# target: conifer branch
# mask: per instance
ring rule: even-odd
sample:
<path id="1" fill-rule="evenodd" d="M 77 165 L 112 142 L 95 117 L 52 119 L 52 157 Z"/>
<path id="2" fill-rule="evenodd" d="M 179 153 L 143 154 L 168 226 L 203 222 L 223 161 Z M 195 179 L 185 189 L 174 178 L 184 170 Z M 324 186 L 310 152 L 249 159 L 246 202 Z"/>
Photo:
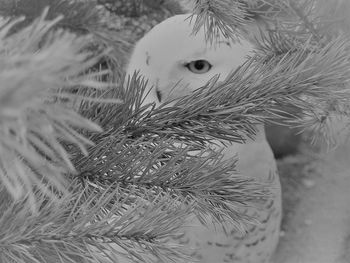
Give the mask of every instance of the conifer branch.
<path id="1" fill-rule="evenodd" d="M 246 36 L 246 31 L 253 31 L 258 57 L 252 58 L 255 62 L 249 65 L 250 69 L 243 66 L 241 71 L 255 72 L 256 76 L 264 75 L 273 78 L 277 81 L 284 77 L 285 81 L 272 83 L 264 77 L 260 80 L 256 79 L 252 81 L 252 90 L 248 91 L 246 87 L 248 83 L 237 82 L 241 77 L 233 77 L 235 83 L 232 88 L 238 91 L 244 87 L 244 92 L 257 93 L 260 97 L 259 101 L 269 101 L 265 108 L 261 102 L 257 105 L 266 109 L 268 115 L 278 117 L 287 118 L 294 126 L 311 127 L 315 131 L 320 130 L 328 143 L 335 140 L 329 128 L 325 126 L 337 115 L 349 116 L 347 110 L 339 111 L 339 109 L 346 109 L 349 101 L 349 72 L 348 39 L 346 35 L 347 21 L 347 13 L 338 11 L 340 6 L 349 11 L 350 7 L 343 0 L 337 0 L 333 12 L 342 15 L 337 17 L 336 21 L 332 19 L 325 19 L 327 10 L 332 10 L 329 4 L 312 0 L 289 0 L 277 1 L 273 0 L 261 1 L 246 1 L 238 1 L 252 19 L 258 19 L 255 23 L 263 23 L 263 27 L 249 23 L 248 30 L 236 27 L 236 35 L 242 34 Z M 213 6 L 217 7 L 216 1 L 205 1 L 201 10 L 206 10 L 215 13 Z M 300 111 L 296 116 L 287 112 L 279 112 L 278 107 L 282 106 L 291 107 Z M 201 6 L 200 1 L 195 1 L 195 10 Z M 265 82 L 270 86 L 270 90 L 264 90 Z M 229 36 L 231 30 L 222 29 Z M 206 22 L 201 21 L 197 27 L 203 26 Z M 284 84 L 284 94 L 279 93 Z M 335 23 L 342 29 L 334 29 Z M 217 19 L 222 18 L 224 22 L 224 16 L 218 15 Z M 253 82 L 260 83 L 257 87 Z M 305 75 L 311 76 L 308 80 Z M 249 37 L 253 34 L 248 32 Z M 303 82 L 302 86 L 298 81 Z"/>
<path id="2" fill-rule="evenodd" d="M 45 21 L 47 11 L 29 26 L 9 36 L 8 33 L 19 20 L 12 22 L 4 21 L 0 28 L 0 41 L 1 67 L 0 78 L 1 82 L 0 99 L 0 142 L 1 146 L 0 165 L 1 182 L 16 201 L 26 195 L 33 209 L 37 208 L 33 192 L 37 187 L 50 198 L 54 198 L 62 193 L 67 193 L 63 174 L 76 171 L 67 152 L 62 146 L 61 141 L 70 142 L 87 155 L 87 145 L 92 145 L 92 142 L 82 136 L 76 129 L 85 129 L 93 131 L 101 131 L 99 126 L 75 113 L 73 109 L 67 109 L 67 105 L 72 104 L 74 97 L 68 98 L 60 91 L 64 89 L 72 94 L 74 88 L 80 85 L 88 88 L 103 89 L 104 85 L 95 78 L 78 76 L 85 72 L 95 64 L 99 58 L 84 50 L 91 38 L 83 37 L 78 38 L 74 35 L 63 31 L 51 31 L 52 27 L 61 19 Z"/>
<path id="3" fill-rule="evenodd" d="M 36 18 L 41 15 L 45 8 L 50 7 L 47 12 L 47 19 L 52 20 L 61 17 L 52 26 L 53 29 L 60 28 L 74 33 L 78 35 L 85 35 L 90 34 L 89 42 L 84 47 L 98 55 L 102 50 L 104 55 L 100 57 L 100 64 L 107 63 L 107 67 L 112 70 L 115 76 L 118 80 L 122 78 L 123 72 L 122 67 L 126 62 L 127 55 L 131 48 L 130 39 L 121 32 L 111 30 L 109 25 L 111 21 L 105 19 L 106 14 L 101 7 L 97 7 L 97 1 L 93 0 L 83 1 L 59 0 L 46 0 L 42 1 L 32 0 L 24 0 L 14 1 L 0 0 L 0 16 L 16 18 L 17 17 L 25 17 L 23 21 L 18 23 L 12 28 L 11 33 L 15 32 L 29 24 Z M 106 68 L 106 64 L 102 67 Z"/>
<path id="4" fill-rule="evenodd" d="M 268 187 L 235 172 L 235 160 L 224 161 L 211 142 L 243 142 L 248 137 L 254 137 L 256 123 L 269 121 L 278 115 L 296 125 L 311 126 L 327 135 L 332 134 L 326 125 L 336 114 L 349 115 L 349 44 L 344 36 L 326 31 L 327 22 L 319 18 L 311 7 L 312 1 L 296 1 L 294 8 L 285 1 L 195 1 L 198 18 L 194 30 L 205 24 L 208 41 L 219 34 L 237 37 L 236 29 L 255 19 L 255 15 L 271 24 L 275 22 L 276 28 L 265 35 L 256 55 L 220 83 L 216 76 L 205 86 L 171 104 L 166 103 L 157 108 L 142 103 L 145 96 L 146 82 L 135 76 L 124 84 L 115 78 L 116 74 L 98 67 L 90 70 L 102 58 L 117 61 L 128 44 L 123 37 L 110 38 L 108 29 L 102 30 L 99 15 L 88 1 L 47 1 L 55 10 L 64 13 L 64 19 L 53 14 L 52 21 L 45 21 L 45 14 L 28 27 L 3 20 L 0 27 L 0 133 L 1 152 L 0 157 L 1 184 L 0 225 L 0 261 L 5 262 L 113 262 L 127 258 L 134 262 L 154 262 L 157 258 L 167 262 L 189 261 L 188 251 L 177 242 L 188 217 L 195 214 L 201 222 L 228 223 L 243 231 L 246 223 L 257 223 L 238 212 L 237 207 L 256 206 L 269 197 Z M 297 107 L 302 112 L 301 116 L 287 115 L 276 107 L 281 105 Z M 56 28 L 63 28 L 82 34 L 90 32 L 92 36 L 79 37 Z M 112 47 L 115 52 L 98 53 L 102 48 Z M 29 1 L 16 1 L 28 8 Z M 33 12 L 26 8 L 20 14 Z M 234 8 L 225 8 L 234 2 Z M 27 17 L 33 20 L 39 14 Z"/>
<path id="5" fill-rule="evenodd" d="M 64 16 L 58 21 L 57 21 L 53 27 L 57 27 L 67 29 L 72 32 L 79 33 L 84 33 L 86 34 L 89 27 L 98 24 L 100 20 L 98 9 L 96 9 L 96 2 L 93 0 L 84 1 L 84 4 L 80 1 L 60 0 L 47 0 L 43 1 L 31 0 L 15 0 L 17 1 L 0 0 L 0 15 L 4 17 L 25 17 L 25 21 L 16 25 L 16 27 L 12 28 L 14 31 L 18 30 L 31 23 L 40 16 L 47 7 L 50 7 L 47 11 L 46 18 L 49 20 L 53 20 L 60 16 Z"/>
<path id="6" fill-rule="evenodd" d="M 237 27 L 243 27 L 246 23 L 246 19 L 248 15 L 246 7 L 242 2 L 238 1 L 226 0 L 222 1 L 212 0 L 210 1 L 202 0 L 195 1 L 195 6 L 193 10 L 193 14 L 197 15 L 195 21 L 193 25 L 193 33 L 196 34 L 203 26 L 204 28 L 206 41 L 213 43 L 219 36 L 223 36 L 226 38 L 230 38 L 237 39 Z M 191 15 L 190 20 L 193 19 Z"/>
<path id="7" fill-rule="evenodd" d="M 121 189 L 133 187 L 139 191 L 141 197 L 147 192 L 156 194 L 163 193 L 169 193 L 174 197 L 184 197 L 194 202 L 198 216 L 203 217 L 211 217 L 214 223 L 231 222 L 235 223 L 240 231 L 244 231 L 245 224 L 254 220 L 238 212 L 237 207 L 252 205 L 258 206 L 261 201 L 269 198 L 267 184 L 265 187 L 251 179 L 238 174 L 235 170 L 235 160 L 222 161 L 219 155 L 211 150 L 200 151 L 184 145 L 180 146 L 173 141 L 155 139 L 151 141 L 147 138 L 131 141 L 119 141 L 118 137 L 113 136 L 96 145 L 96 151 L 87 158 L 80 159 L 77 163 L 77 169 L 81 168 L 79 177 L 94 182 L 98 182 L 107 186 L 116 181 L 120 183 Z"/>
<path id="8" fill-rule="evenodd" d="M 123 116 L 130 115 L 123 124 L 126 132 L 133 138 L 138 138 L 142 136 L 164 136 L 178 139 L 182 141 L 195 143 L 199 147 L 209 141 L 215 140 L 241 142 L 247 137 L 253 137 L 255 132 L 254 125 L 278 117 L 288 119 L 296 125 L 301 122 L 301 116 L 295 116 L 279 110 L 279 106 L 294 107 L 300 110 L 301 114 L 314 116 L 314 121 L 321 119 L 320 115 L 314 115 L 328 112 L 330 110 L 329 103 L 339 104 L 337 108 L 347 109 L 346 105 L 349 101 L 349 65 L 348 42 L 340 37 L 323 47 L 311 45 L 307 43 L 302 46 L 294 46 L 290 52 L 278 56 L 259 54 L 252 58 L 244 65 L 230 75 L 222 83 L 218 83 L 217 78 L 212 79 L 208 84 L 189 95 L 179 100 L 172 106 L 166 103 L 155 109 L 146 106 L 140 107 L 142 96 L 140 97 L 130 90 L 125 94 L 131 94 L 135 101 L 124 99 L 126 104 L 118 109 L 114 115 L 108 112 L 108 123 L 115 123 L 110 116 L 117 116 L 119 112 L 123 112 Z M 338 114 L 348 115 L 345 109 Z M 137 100 L 139 104 L 138 109 L 134 104 Z M 143 90 L 137 83 L 138 90 Z M 301 125 L 307 126 L 305 122 Z"/>
<path id="9" fill-rule="evenodd" d="M 40 213 L 34 214 L 23 200 L 12 202 L 7 208 L 2 203 L 0 221 L 2 223 L 0 247 L 2 262 L 104 262 L 118 262 L 123 259 L 129 258 L 134 262 L 154 262 L 155 258 L 163 259 L 167 262 L 178 262 L 182 259 L 189 259 L 185 253 L 185 249 L 167 240 L 176 238 L 179 234 L 177 231 L 183 224 L 187 214 L 191 212 L 191 206 L 183 206 L 184 199 L 174 199 L 164 194 L 153 197 L 152 202 L 135 196 L 133 188 L 126 194 L 120 192 L 117 181 L 108 188 L 102 191 L 100 187 L 89 187 L 94 190 L 93 194 L 87 187 L 83 189 L 72 183 L 74 194 L 61 199 L 59 204 L 48 200 L 43 196 L 37 196 Z"/>

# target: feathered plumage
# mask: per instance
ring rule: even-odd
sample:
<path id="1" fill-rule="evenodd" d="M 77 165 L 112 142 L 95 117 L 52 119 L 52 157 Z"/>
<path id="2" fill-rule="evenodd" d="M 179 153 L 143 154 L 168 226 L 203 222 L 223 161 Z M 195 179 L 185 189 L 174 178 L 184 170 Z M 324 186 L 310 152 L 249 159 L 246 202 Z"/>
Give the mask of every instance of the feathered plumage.
<path id="1" fill-rule="evenodd" d="M 154 102 L 158 105 L 163 102 L 176 99 L 182 96 L 187 95 L 206 84 L 210 79 L 219 74 L 219 80 L 224 80 L 227 75 L 235 70 L 247 60 L 248 56 L 253 54 L 253 45 L 248 41 L 241 38 L 240 42 L 227 39 L 219 35 L 214 44 L 206 43 L 205 38 L 205 32 L 203 28 L 193 35 L 189 15 L 178 15 L 168 19 L 156 26 L 137 43 L 130 60 L 127 72 L 131 75 L 136 71 L 147 79 L 150 90 L 144 102 L 149 103 Z M 233 226 L 225 225 L 225 229 L 216 229 L 212 226 L 205 227 L 195 218 L 188 219 L 192 227 L 187 230 L 182 242 L 194 248 L 194 256 L 202 262 L 243 262 L 260 263 L 268 261 L 276 246 L 278 241 L 281 212 L 281 200 L 280 185 L 275 162 L 272 152 L 266 140 L 263 124 L 256 124 L 257 133 L 254 140 L 248 139 L 245 144 L 232 143 L 224 148 L 225 159 L 234 158 L 238 155 L 238 170 L 243 174 L 255 178 L 264 183 L 270 183 L 274 198 L 265 203 L 261 208 L 245 208 L 244 211 L 247 215 L 256 217 L 260 224 L 250 226 L 246 235 L 241 235 L 235 231 Z"/>

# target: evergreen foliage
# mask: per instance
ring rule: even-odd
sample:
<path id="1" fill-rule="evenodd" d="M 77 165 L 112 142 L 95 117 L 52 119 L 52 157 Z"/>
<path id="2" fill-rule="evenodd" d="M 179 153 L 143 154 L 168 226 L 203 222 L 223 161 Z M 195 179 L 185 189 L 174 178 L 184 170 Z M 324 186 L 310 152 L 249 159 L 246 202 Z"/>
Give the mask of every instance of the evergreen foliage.
<path id="1" fill-rule="evenodd" d="M 176 242 L 186 224 L 188 215 L 196 215 L 205 224 L 208 218 L 219 226 L 225 222 L 236 225 L 238 231 L 245 231 L 246 224 L 258 223 L 238 212 L 237 207 L 258 205 L 269 196 L 268 187 L 235 172 L 235 161 L 223 161 L 221 153 L 213 150 L 212 143 L 218 140 L 222 143 L 244 142 L 247 137 L 255 137 L 255 123 L 273 121 L 277 115 L 295 125 L 321 132 L 330 142 L 333 138 L 328 125 L 335 116 L 348 116 L 350 69 L 348 22 L 344 8 L 350 8 L 346 1 L 338 0 L 331 6 L 322 0 L 264 0 L 189 1 L 198 17 L 193 23 L 195 32 L 202 26 L 206 27 L 208 42 L 215 43 L 218 31 L 236 39 L 246 36 L 252 27 L 258 47 L 255 55 L 222 82 L 215 77 L 204 87 L 170 105 L 165 103 L 158 108 L 151 104 L 143 106 L 147 82 L 136 75 L 123 81 L 122 75 L 131 39 L 120 31 L 114 32 L 108 27 L 103 6 L 111 5 L 110 1 L 30 0 L 6 1 L 0 2 L 0 138 L 0 262 L 124 262 L 128 259 L 132 262 L 179 262 L 188 261 L 190 252 Z M 169 8 L 171 1 L 132 1 L 131 8 Z M 286 114 L 280 107 L 297 107 L 300 115 Z M 329 20 L 329 13 L 344 20 Z M 257 21 L 263 25 L 262 29 L 257 28 Z"/>

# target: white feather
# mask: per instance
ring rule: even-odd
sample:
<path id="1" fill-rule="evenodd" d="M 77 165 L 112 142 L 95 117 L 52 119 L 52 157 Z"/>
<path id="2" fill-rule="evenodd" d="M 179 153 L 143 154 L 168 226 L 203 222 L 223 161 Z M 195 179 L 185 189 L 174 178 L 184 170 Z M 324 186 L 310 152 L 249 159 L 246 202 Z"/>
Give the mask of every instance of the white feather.
<path id="1" fill-rule="evenodd" d="M 243 40 L 236 42 L 221 37 L 219 42 L 215 46 L 205 42 L 205 33 L 203 28 L 196 35 L 192 35 L 192 28 L 188 14 L 171 17 L 157 25 L 137 43 L 128 65 L 127 74 L 132 75 L 136 70 L 150 82 L 148 86 L 151 90 L 145 102 L 146 103 L 156 102 L 159 106 L 159 92 L 163 101 L 178 98 L 190 93 L 194 90 L 203 86 L 215 75 L 220 74 L 220 80 L 224 79 L 227 75 L 245 62 L 248 57 L 252 54 L 254 47 L 249 41 Z M 243 241 L 238 244 L 234 236 L 226 236 L 222 233 L 215 232 L 212 227 L 206 228 L 202 226 L 194 219 L 192 231 L 189 231 L 187 236 L 191 239 L 190 243 L 196 248 L 196 254 L 202 263 L 237 262 L 245 262 L 258 263 L 267 262 L 277 244 L 281 217 L 281 196 L 279 179 L 277 174 L 275 161 L 271 150 L 266 140 L 263 126 L 259 125 L 256 139 L 245 144 L 233 144 L 225 149 L 225 158 L 233 158 L 237 153 L 239 158 L 238 169 L 245 175 L 253 177 L 264 182 L 271 180 L 271 174 L 275 174 L 271 187 L 275 195 L 273 209 L 268 208 L 264 211 L 259 211 L 258 217 L 263 221 L 270 212 L 273 219 L 266 224 L 264 231 L 256 231 L 249 233 Z M 208 72 L 201 74 L 195 74 L 186 67 L 187 63 L 198 60 L 207 60 L 212 66 Z M 223 243 L 228 244 L 225 248 L 207 244 Z M 254 239 L 259 240 L 257 246 L 247 246 Z M 235 261 L 230 261 L 228 254 L 236 256 Z M 246 214 L 252 214 L 257 211 L 248 209 Z"/>

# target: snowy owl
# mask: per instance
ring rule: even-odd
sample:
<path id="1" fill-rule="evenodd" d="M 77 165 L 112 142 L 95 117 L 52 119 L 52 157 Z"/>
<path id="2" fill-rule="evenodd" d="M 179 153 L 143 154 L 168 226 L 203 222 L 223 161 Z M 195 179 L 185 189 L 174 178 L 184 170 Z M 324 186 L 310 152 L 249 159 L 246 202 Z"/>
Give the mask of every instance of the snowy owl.
<path id="1" fill-rule="evenodd" d="M 145 103 L 154 102 L 158 105 L 164 101 L 174 99 L 190 93 L 194 90 L 205 85 L 215 74 L 220 74 L 221 81 L 231 72 L 244 63 L 253 50 L 253 46 L 247 39 L 236 42 L 224 38 L 215 45 L 206 44 L 204 28 L 195 35 L 192 34 L 192 27 L 188 18 L 189 14 L 173 16 L 157 25 L 136 44 L 128 65 L 127 74 L 132 75 L 136 70 L 148 80 L 149 88 L 153 87 L 148 94 Z M 243 236 L 235 231 L 233 226 L 225 233 L 218 228 L 210 227 L 205 227 L 193 218 L 192 227 L 187 232 L 183 242 L 194 248 L 194 256 L 200 263 L 220 263 L 227 262 L 250 263 L 258 263 L 269 262 L 278 242 L 281 217 L 281 189 L 275 161 L 273 154 L 266 140 L 263 125 L 257 125 L 258 133 L 254 140 L 248 140 L 246 144 L 232 144 L 224 148 L 225 158 L 233 158 L 238 155 L 238 169 L 242 174 L 253 177 L 261 181 L 270 183 L 274 198 L 270 200 L 260 209 L 246 208 L 243 212 L 258 219 L 261 224 L 249 226 L 248 233 Z"/>

